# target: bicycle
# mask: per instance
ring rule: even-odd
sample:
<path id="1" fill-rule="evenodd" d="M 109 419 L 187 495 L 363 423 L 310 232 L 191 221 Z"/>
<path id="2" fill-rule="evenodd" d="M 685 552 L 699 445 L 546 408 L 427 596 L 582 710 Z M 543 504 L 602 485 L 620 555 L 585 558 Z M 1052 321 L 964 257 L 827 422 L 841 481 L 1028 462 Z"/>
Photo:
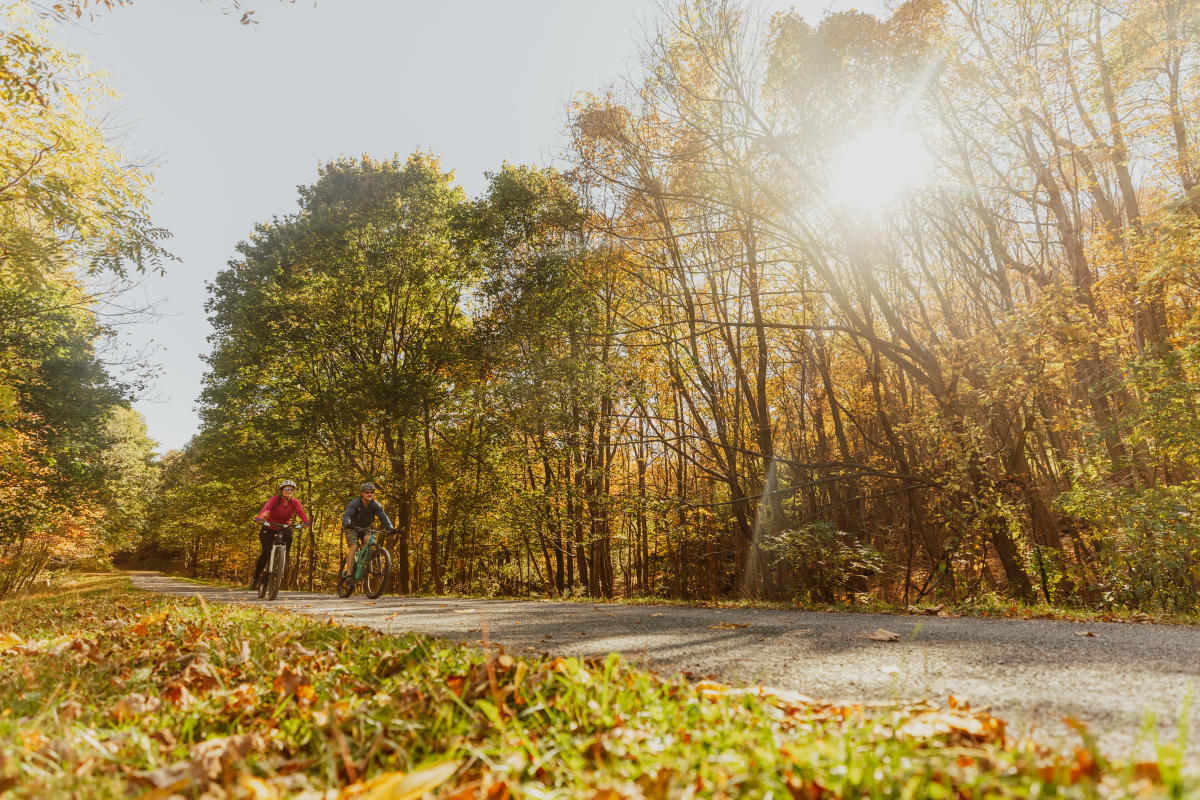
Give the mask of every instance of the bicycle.
<path id="1" fill-rule="evenodd" d="M 287 550 L 285 533 L 294 530 L 293 526 L 276 524 L 269 521 L 262 523 L 275 531 L 274 539 L 269 560 L 266 568 L 260 578 L 258 589 L 259 600 L 265 597 L 273 602 L 276 598 L 286 570 L 287 560 Z"/>
<path id="2" fill-rule="evenodd" d="M 354 588 L 359 580 L 363 582 L 364 593 L 367 598 L 376 599 L 386 591 L 391 578 L 391 556 L 387 549 L 377 543 L 377 531 L 365 528 L 353 527 L 349 529 L 358 533 L 360 545 L 355 558 L 353 575 L 347 576 L 343 571 L 339 573 L 337 592 L 339 597 L 346 598 L 353 594 Z"/>

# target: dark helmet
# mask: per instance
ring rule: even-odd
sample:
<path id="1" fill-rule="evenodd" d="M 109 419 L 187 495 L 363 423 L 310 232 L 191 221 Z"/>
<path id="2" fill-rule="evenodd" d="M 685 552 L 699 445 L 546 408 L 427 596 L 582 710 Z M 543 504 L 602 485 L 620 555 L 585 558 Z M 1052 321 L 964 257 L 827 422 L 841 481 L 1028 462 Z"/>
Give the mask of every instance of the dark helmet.
<path id="1" fill-rule="evenodd" d="M 360 487 L 360 493 L 371 491 L 372 493 L 376 488 L 374 484 L 370 482 L 364 482 Z"/>
<path id="2" fill-rule="evenodd" d="M 290 479 L 286 479 L 281 482 L 279 486 L 279 490 L 282 491 L 286 487 L 290 486 L 293 490 L 297 490 L 298 488 L 296 483 Z"/>

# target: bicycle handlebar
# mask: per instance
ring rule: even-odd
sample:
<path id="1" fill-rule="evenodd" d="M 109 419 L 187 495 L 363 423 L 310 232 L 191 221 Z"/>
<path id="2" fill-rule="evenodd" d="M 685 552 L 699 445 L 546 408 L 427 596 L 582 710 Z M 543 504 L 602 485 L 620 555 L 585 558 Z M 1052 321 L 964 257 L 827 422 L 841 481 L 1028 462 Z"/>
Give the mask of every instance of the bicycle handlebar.
<path id="1" fill-rule="evenodd" d="M 304 527 L 304 523 L 285 524 L 275 523 L 268 520 L 262 520 L 260 524 L 276 530 L 287 529 L 293 529 Z"/>

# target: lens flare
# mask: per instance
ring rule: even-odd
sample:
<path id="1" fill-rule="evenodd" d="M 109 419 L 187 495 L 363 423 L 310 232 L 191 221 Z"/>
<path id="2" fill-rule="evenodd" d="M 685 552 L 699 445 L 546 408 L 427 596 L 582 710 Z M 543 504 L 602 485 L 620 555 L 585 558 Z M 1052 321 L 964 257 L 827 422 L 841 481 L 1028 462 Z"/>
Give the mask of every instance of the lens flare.
<path id="1" fill-rule="evenodd" d="M 843 210 L 864 215 L 876 215 L 896 205 L 906 192 L 926 181 L 930 171 L 932 158 L 920 134 L 911 128 L 891 125 L 868 130 L 849 140 L 835 152 L 831 164 L 828 198 L 832 204 Z"/>

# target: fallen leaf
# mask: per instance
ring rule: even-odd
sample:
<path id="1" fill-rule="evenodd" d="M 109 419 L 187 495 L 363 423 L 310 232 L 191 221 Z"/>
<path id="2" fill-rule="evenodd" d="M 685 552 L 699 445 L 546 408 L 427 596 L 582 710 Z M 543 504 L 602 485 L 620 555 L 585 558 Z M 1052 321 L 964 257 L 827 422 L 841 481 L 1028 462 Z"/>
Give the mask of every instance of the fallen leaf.
<path id="1" fill-rule="evenodd" d="M 24 639 L 14 632 L 0 632 L 0 652 L 2 652 L 19 647 L 24 644 Z"/>
<path id="2" fill-rule="evenodd" d="M 190 747 L 189 759 L 156 769 L 134 773 L 132 777 L 133 782 L 151 786 L 154 791 L 146 793 L 140 800 L 147 798 L 166 798 L 190 785 L 197 784 L 204 785 L 208 782 L 227 776 L 234 764 L 243 759 L 252 751 L 263 749 L 263 740 L 257 735 L 244 734 L 206 740 Z"/>
<path id="3" fill-rule="evenodd" d="M 280 796 L 279 792 L 264 781 L 256 777 L 244 774 L 239 777 L 239 786 L 245 793 L 245 800 L 277 800 Z"/>
<path id="4" fill-rule="evenodd" d="M 934 711 L 920 714 L 907 722 L 900 728 L 900 732 L 912 738 L 926 739 L 936 735 L 941 735 L 957 732 L 965 733 L 971 736 L 978 736 L 984 732 L 984 724 L 973 716 L 957 712 L 940 712 Z"/>
<path id="5" fill-rule="evenodd" d="M 1159 765 L 1155 762 L 1140 762 L 1134 765 L 1134 778 L 1148 780 L 1154 782 L 1160 782 L 1162 778 Z"/>
<path id="6" fill-rule="evenodd" d="M 717 624 L 707 626 L 712 629 L 722 629 L 726 630 L 731 629 L 745 628 L 750 625 L 747 623 L 740 623 L 722 622 Z"/>
<path id="7" fill-rule="evenodd" d="M 384 773 L 368 781 L 348 786 L 339 794 L 338 800 L 418 800 L 451 777 L 459 769 L 459 763 L 455 761 L 447 761 L 408 773 L 400 772 Z"/>
<path id="8" fill-rule="evenodd" d="M 1077 631 L 1073 634 L 1078 637 L 1089 637 L 1093 638 L 1097 635 L 1091 631 Z"/>
<path id="9" fill-rule="evenodd" d="M 45 743 L 45 738 L 41 731 L 34 729 L 35 730 L 21 731 L 19 734 L 25 749 L 32 752 L 38 751 Z"/>
<path id="10" fill-rule="evenodd" d="M 233 665 L 239 665 L 250 661 L 251 657 L 249 642 L 246 640 L 241 640 L 239 644 L 239 654 L 230 663 Z"/>
<path id="11" fill-rule="evenodd" d="M 281 662 L 279 670 L 273 682 L 273 686 L 276 692 L 283 696 L 294 694 L 301 703 L 311 702 L 315 697 L 315 692 L 310 681 L 294 669 L 288 664 Z"/>
<path id="12" fill-rule="evenodd" d="M 885 642 L 900 641 L 900 635 L 883 628 L 877 628 L 873 633 L 866 635 L 868 639 L 875 641 Z"/>
<path id="13" fill-rule="evenodd" d="M 880 672 L 887 674 L 896 674 L 900 671 L 898 667 L 894 665 L 883 665 L 878 668 Z"/>
<path id="14" fill-rule="evenodd" d="M 132 693 L 117 701 L 110 712 L 110 716 L 119 723 L 159 709 L 161 705 L 159 698 L 138 693 Z"/>
<path id="15" fill-rule="evenodd" d="M 195 702 L 196 698 L 185 686 L 177 682 L 172 682 L 164 687 L 161 694 L 168 701 L 186 710 Z"/>

